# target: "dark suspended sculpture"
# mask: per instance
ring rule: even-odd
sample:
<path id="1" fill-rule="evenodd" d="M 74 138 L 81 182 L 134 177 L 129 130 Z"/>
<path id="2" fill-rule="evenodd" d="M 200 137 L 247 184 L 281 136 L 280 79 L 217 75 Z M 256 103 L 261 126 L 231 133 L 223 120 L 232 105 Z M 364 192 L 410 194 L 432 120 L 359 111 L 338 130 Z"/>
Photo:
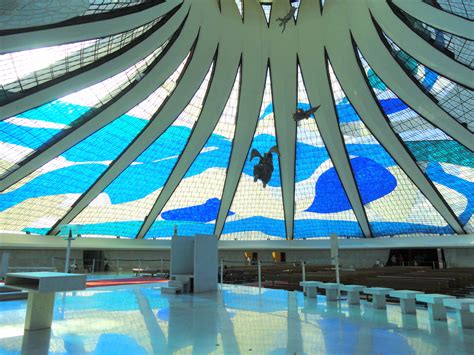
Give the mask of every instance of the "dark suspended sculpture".
<path id="1" fill-rule="evenodd" d="M 288 13 L 282 18 L 281 17 L 276 19 L 276 21 L 280 21 L 279 26 L 282 27 L 282 33 L 284 32 L 286 28 L 286 24 L 292 19 L 297 9 L 296 7 L 291 6 L 291 7 Z"/>
<path id="2" fill-rule="evenodd" d="M 308 110 L 304 110 L 300 108 L 297 108 L 296 112 L 293 115 L 294 120 L 297 122 L 302 121 L 300 120 L 308 119 L 319 109 L 321 105 L 317 105 L 319 106 L 309 108 Z"/>
<path id="3" fill-rule="evenodd" d="M 258 182 L 256 181 L 261 179 L 264 189 L 272 177 L 273 169 L 274 171 L 273 158 L 272 153 L 279 154 L 277 146 L 273 146 L 271 149 L 262 156 L 258 150 L 252 149 L 251 153 L 250 160 L 251 161 L 256 157 L 260 158 L 258 164 L 254 166 L 254 182 Z"/>

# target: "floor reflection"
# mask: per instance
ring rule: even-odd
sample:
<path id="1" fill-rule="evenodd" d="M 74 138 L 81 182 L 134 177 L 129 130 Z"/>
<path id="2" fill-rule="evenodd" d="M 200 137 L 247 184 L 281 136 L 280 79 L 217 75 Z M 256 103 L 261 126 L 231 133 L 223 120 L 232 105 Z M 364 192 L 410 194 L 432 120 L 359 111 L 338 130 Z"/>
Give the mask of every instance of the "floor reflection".
<path id="1" fill-rule="evenodd" d="M 448 322 L 430 322 L 426 309 L 418 309 L 416 315 L 401 314 L 399 305 L 389 305 L 386 310 L 373 309 L 370 303 L 362 301 L 360 306 L 349 306 L 346 301 L 328 302 L 321 295 L 316 299 L 305 298 L 302 293 L 263 289 L 242 286 L 226 285 L 219 292 L 194 295 L 162 295 L 158 285 L 133 285 L 89 290 L 71 293 L 58 294 L 56 298 L 53 329 L 44 331 L 24 332 L 25 301 L 0 302 L 0 354 L 171 354 L 238 354 L 242 353 L 271 354 L 419 354 L 442 353 L 471 354 L 474 347 L 474 330 L 462 330 L 457 327 L 452 314 L 448 314 Z"/>

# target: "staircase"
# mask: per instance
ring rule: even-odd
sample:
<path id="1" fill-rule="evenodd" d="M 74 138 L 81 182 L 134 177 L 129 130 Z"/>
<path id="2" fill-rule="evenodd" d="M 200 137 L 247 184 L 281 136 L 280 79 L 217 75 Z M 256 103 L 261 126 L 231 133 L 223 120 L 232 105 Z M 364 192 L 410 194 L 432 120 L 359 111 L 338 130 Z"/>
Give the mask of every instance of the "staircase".
<path id="1" fill-rule="evenodd" d="M 168 281 L 168 286 L 161 287 L 161 293 L 168 294 L 170 294 L 183 293 L 183 290 L 186 291 L 188 287 L 189 283 L 188 281 L 172 280 Z"/>

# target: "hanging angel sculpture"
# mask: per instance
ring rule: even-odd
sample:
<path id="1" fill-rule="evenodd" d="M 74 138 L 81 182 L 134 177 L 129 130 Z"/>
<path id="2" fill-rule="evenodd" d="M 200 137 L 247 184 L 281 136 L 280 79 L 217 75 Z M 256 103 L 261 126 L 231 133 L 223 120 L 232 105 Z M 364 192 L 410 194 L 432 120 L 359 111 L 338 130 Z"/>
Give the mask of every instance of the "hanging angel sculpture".
<path id="1" fill-rule="evenodd" d="M 276 21 L 280 21 L 279 26 L 282 27 L 282 33 L 284 32 L 286 28 L 286 24 L 292 19 L 297 9 L 296 7 L 290 6 L 291 7 L 288 13 L 282 18 L 281 17 L 276 19 Z"/>
<path id="2" fill-rule="evenodd" d="M 274 171 L 273 158 L 272 153 L 279 154 L 277 146 L 273 146 L 271 149 L 262 156 L 258 150 L 252 148 L 250 159 L 251 162 L 256 156 L 260 159 L 257 165 L 254 166 L 254 182 L 258 182 L 256 181 L 261 179 L 264 189 L 272 177 L 273 169 Z"/>
<path id="3" fill-rule="evenodd" d="M 296 112 L 293 115 L 293 119 L 297 122 L 302 121 L 300 120 L 308 119 L 319 109 L 321 105 L 317 105 L 319 106 L 309 108 L 308 110 L 304 110 L 300 108 L 297 108 Z"/>

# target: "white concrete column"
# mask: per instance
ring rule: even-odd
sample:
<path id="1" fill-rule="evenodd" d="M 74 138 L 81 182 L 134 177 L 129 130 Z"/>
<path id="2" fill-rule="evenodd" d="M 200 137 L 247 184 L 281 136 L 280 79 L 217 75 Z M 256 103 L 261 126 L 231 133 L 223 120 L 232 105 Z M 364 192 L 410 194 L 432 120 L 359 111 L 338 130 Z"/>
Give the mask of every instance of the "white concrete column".
<path id="1" fill-rule="evenodd" d="M 317 298 L 317 288 L 315 287 L 307 287 L 306 289 L 306 293 L 307 297 L 312 298 Z"/>
<path id="2" fill-rule="evenodd" d="M 358 292 L 347 292 L 347 300 L 349 305 L 359 305 L 360 303 L 360 293 Z"/>
<path id="3" fill-rule="evenodd" d="M 446 320 L 446 310 L 443 304 L 428 304 L 428 311 L 429 315 L 432 320 Z"/>
<path id="4" fill-rule="evenodd" d="M 338 291 L 337 289 L 326 289 L 326 300 L 332 302 L 337 301 L 337 297 Z"/>
<path id="5" fill-rule="evenodd" d="M 459 327 L 464 328 L 474 329 L 474 313 L 464 310 L 456 310 L 456 320 Z"/>
<path id="6" fill-rule="evenodd" d="M 54 292 L 43 293 L 35 292 L 29 292 L 28 295 L 26 316 L 25 323 L 25 330 L 35 330 L 51 328 L 53 314 L 55 294 Z"/>
<path id="7" fill-rule="evenodd" d="M 386 307 L 386 297 L 384 294 L 380 295 L 374 294 L 373 297 L 373 304 L 374 308 L 379 309 L 385 309 Z"/>
<path id="8" fill-rule="evenodd" d="M 416 310 L 415 299 L 400 299 L 400 302 L 401 312 L 405 314 L 416 314 Z"/>

